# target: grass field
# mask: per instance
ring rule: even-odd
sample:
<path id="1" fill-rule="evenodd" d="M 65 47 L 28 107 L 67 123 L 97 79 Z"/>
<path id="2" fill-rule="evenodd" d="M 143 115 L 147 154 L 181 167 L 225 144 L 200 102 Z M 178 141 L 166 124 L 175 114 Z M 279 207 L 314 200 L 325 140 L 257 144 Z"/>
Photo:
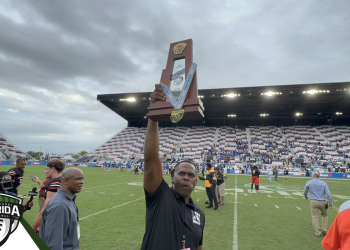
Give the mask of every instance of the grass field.
<path id="1" fill-rule="evenodd" d="M 289 182 L 283 182 L 283 177 L 278 177 L 278 181 L 270 184 L 265 176 L 260 178 L 261 193 L 250 193 L 250 176 L 244 175 L 229 175 L 226 184 L 227 193 L 225 199 L 225 206 L 221 207 L 219 211 L 205 208 L 206 195 L 203 181 L 198 181 L 198 185 L 191 196 L 206 214 L 203 249 L 208 250 L 227 250 L 225 249 L 255 250 L 270 249 L 268 250 L 295 249 L 310 250 L 322 249 L 321 244 L 322 238 L 315 237 L 311 221 L 310 203 L 303 198 L 302 193 L 305 184 L 310 178 L 289 178 Z M 145 227 L 145 209 L 144 194 L 142 185 L 143 175 L 130 174 L 116 170 L 106 172 L 99 168 L 82 168 L 85 176 L 85 183 L 82 192 L 78 194 L 76 203 L 79 209 L 81 232 L 81 249 L 140 249 Z M 328 228 L 336 216 L 337 208 L 345 201 L 350 199 L 349 180 L 333 179 L 322 179 L 327 182 L 333 197 L 335 208 L 329 210 Z M 29 175 L 34 175 L 44 180 L 44 166 L 27 166 L 25 170 L 25 177 L 18 193 L 22 195 L 28 192 L 36 183 L 32 182 Z M 38 204 L 36 199 L 34 208 L 24 214 L 24 217 L 31 226 L 38 212 Z M 2 172 L 8 170 L 11 166 L 1 167 Z M 165 180 L 170 184 L 170 176 L 166 175 Z M 232 247 L 237 243 L 237 248 Z"/>

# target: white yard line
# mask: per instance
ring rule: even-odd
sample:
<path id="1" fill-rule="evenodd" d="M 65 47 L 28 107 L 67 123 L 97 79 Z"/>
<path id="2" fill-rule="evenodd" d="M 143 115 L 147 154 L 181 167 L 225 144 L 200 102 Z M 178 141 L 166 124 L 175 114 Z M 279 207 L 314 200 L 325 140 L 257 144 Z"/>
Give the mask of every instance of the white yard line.
<path id="1" fill-rule="evenodd" d="M 303 210 L 301 208 L 297 207 L 295 207 L 299 210 Z"/>
<path id="2" fill-rule="evenodd" d="M 142 199 L 144 199 L 144 197 L 141 197 L 132 201 L 127 202 L 113 207 L 103 210 L 102 210 L 98 212 L 84 217 L 79 219 L 79 220 L 83 220 L 88 218 L 102 213 L 116 208 L 126 205 L 139 200 Z"/>
<path id="3" fill-rule="evenodd" d="M 116 185 L 125 184 L 129 182 L 124 182 L 122 183 L 117 183 L 108 185 L 100 186 L 91 187 L 83 188 L 83 190 L 89 189 L 102 187 L 106 187 Z"/>
<path id="4" fill-rule="evenodd" d="M 200 199 L 197 199 L 196 202 L 199 202 Z"/>
<path id="5" fill-rule="evenodd" d="M 276 205 L 275 206 L 276 208 L 280 208 Z"/>
<path id="6" fill-rule="evenodd" d="M 234 218 L 233 235 L 233 250 L 238 250 L 238 239 L 237 228 L 238 224 L 237 211 L 237 175 L 235 175 L 235 195 L 234 212 Z"/>
<path id="7" fill-rule="evenodd" d="M 118 193 L 114 193 L 116 194 L 112 194 L 115 195 L 120 194 Z"/>
<path id="8" fill-rule="evenodd" d="M 136 194 L 131 194 L 128 196 L 132 196 Z"/>

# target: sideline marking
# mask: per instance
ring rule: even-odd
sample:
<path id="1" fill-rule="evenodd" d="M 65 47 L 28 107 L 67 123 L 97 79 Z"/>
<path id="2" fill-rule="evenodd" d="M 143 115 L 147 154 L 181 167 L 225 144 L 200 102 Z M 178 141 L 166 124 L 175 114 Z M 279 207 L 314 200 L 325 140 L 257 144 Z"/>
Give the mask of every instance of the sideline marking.
<path id="1" fill-rule="evenodd" d="M 102 210 L 98 212 L 84 217 L 79 219 L 79 220 L 83 220 L 88 218 L 99 214 L 113 209 L 126 205 L 139 200 L 142 199 L 144 199 L 144 197 L 140 197 L 142 198 L 139 198 L 129 202 L 127 202 L 123 204 L 118 205 L 104 210 Z"/>
<path id="2" fill-rule="evenodd" d="M 83 188 L 84 190 L 89 189 L 102 187 L 106 187 L 110 186 L 124 184 L 129 182 L 124 182 L 122 183 L 111 184 L 109 185 L 99 186 L 91 187 Z"/>
<path id="3" fill-rule="evenodd" d="M 276 192 L 282 195 L 289 196 L 290 194 L 286 192 L 282 191 L 278 191 Z"/>
<path id="4" fill-rule="evenodd" d="M 276 208 L 280 208 L 276 205 L 275 206 Z"/>
<path id="5" fill-rule="evenodd" d="M 237 214 L 237 186 L 235 185 L 235 195 L 234 212 L 234 218 L 233 235 L 233 250 L 238 250 L 238 240 L 237 227 L 238 223 Z M 235 175 L 235 184 L 237 183 L 237 175 Z"/>
<path id="6" fill-rule="evenodd" d="M 297 207 L 296 206 L 297 209 L 302 210 L 301 208 Z"/>

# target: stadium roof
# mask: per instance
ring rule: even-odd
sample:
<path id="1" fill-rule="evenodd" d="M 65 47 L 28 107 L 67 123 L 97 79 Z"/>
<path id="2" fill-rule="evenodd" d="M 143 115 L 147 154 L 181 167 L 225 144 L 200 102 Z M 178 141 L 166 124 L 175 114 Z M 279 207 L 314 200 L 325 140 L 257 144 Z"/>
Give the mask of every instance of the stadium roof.
<path id="1" fill-rule="evenodd" d="M 181 121 L 176 125 L 185 126 L 198 126 L 202 125 L 211 126 L 230 126 L 234 127 L 261 126 L 322 125 L 326 124 L 339 125 L 348 125 L 350 122 L 350 82 L 337 82 L 335 83 L 324 83 L 268 86 L 210 89 L 199 90 L 197 95 L 201 98 L 205 109 L 204 113 L 205 117 L 203 120 L 193 120 Z M 151 92 L 141 92 L 139 93 L 105 94 L 97 95 L 97 100 L 128 121 L 128 126 L 137 126 L 141 127 L 147 124 L 145 117 L 149 103 L 149 99 Z M 159 126 L 171 126 L 172 122 L 164 122 Z"/>

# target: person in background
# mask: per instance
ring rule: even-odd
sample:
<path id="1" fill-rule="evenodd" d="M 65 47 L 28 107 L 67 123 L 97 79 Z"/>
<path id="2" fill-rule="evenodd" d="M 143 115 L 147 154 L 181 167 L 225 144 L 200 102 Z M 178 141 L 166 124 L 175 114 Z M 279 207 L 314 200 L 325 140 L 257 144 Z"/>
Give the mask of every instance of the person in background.
<path id="1" fill-rule="evenodd" d="M 11 192 L 13 196 L 18 196 L 18 190 L 23 180 L 24 173 L 24 169 L 25 169 L 27 163 L 26 159 L 20 158 L 19 157 L 16 161 L 16 167 L 14 168 L 9 169 L 7 172 L 11 177 L 13 184 L 13 188 L 9 190 L 7 190 L 7 192 Z"/>
<path id="2" fill-rule="evenodd" d="M 274 178 L 275 181 L 277 181 L 278 171 L 277 167 L 276 166 L 273 170 Z"/>
<path id="3" fill-rule="evenodd" d="M 39 212 L 40 212 L 45 202 L 45 190 L 46 192 L 45 188 L 47 184 L 51 181 L 51 178 L 46 178 L 46 180 L 42 182 L 38 177 L 35 177 L 35 181 L 34 179 L 33 181 L 39 184 L 39 189 L 40 187 L 39 193 L 39 197 L 38 201 L 39 205 Z"/>
<path id="4" fill-rule="evenodd" d="M 268 181 L 271 182 L 272 172 L 272 170 L 270 166 L 267 170 L 267 175 L 269 176 Z"/>
<path id="5" fill-rule="evenodd" d="M 216 185 L 217 183 L 216 176 L 214 176 L 215 172 L 212 168 L 212 165 L 209 163 L 208 162 L 206 166 L 207 172 L 205 177 L 199 177 L 200 180 L 205 180 L 205 185 L 206 191 L 209 201 L 209 206 L 205 207 L 208 208 L 213 208 L 213 200 L 214 202 L 214 210 L 218 210 L 219 209 L 218 206 L 216 194 Z"/>
<path id="6" fill-rule="evenodd" d="M 225 205 L 224 201 L 225 191 L 225 187 L 224 176 L 222 172 L 220 172 L 219 168 L 215 168 L 216 177 L 217 179 L 217 183 L 216 194 L 218 198 L 219 205 Z"/>
<path id="7" fill-rule="evenodd" d="M 84 176 L 82 171 L 77 168 L 69 168 L 63 172 L 61 179 L 61 187 L 51 199 L 47 205 L 42 216 L 42 221 L 39 236 L 51 250 L 78 250 L 79 248 L 80 230 L 78 209 L 75 203 L 77 193 L 81 192 L 84 182 Z"/>
<path id="8" fill-rule="evenodd" d="M 52 160 L 48 162 L 45 171 L 46 178 L 51 178 L 51 179 L 45 187 L 46 193 L 45 191 L 44 199 L 45 197 L 45 202 L 42 208 L 32 226 L 33 230 L 38 231 L 39 227 L 40 227 L 42 218 L 42 214 L 51 198 L 55 195 L 57 191 L 61 186 L 61 178 L 62 172 L 65 166 L 64 162 L 60 160 L 56 159 L 57 160 Z"/>
<path id="9" fill-rule="evenodd" d="M 288 183 L 288 178 L 289 173 L 287 168 L 285 168 L 284 171 L 284 181 L 286 181 L 286 179 Z"/>
<path id="10" fill-rule="evenodd" d="M 326 236 L 327 230 L 328 215 L 327 212 L 328 204 L 325 197 L 327 197 L 330 205 L 328 206 L 331 208 L 333 207 L 333 203 L 332 199 L 331 194 L 326 183 L 320 180 L 319 179 L 319 172 L 313 172 L 312 176 L 312 180 L 307 182 L 303 193 L 306 200 L 309 199 L 307 195 L 310 191 L 311 214 L 312 218 L 312 224 L 314 228 L 316 237 L 320 237 L 322 234 Z M 319 211 L 321 211 L 322 221 L 322 226 L 320 231 L 319 216 Z"/>
<path id="11" fill-rule="evenodd" d="M 344 249 L 342 250 L 350 249 L 350 200 L 345 202 L 339 207 L 338 213 L 330 228 L 325 237 L 321 243 L 324 249 L 327 250 L 337 250 Z"/>

